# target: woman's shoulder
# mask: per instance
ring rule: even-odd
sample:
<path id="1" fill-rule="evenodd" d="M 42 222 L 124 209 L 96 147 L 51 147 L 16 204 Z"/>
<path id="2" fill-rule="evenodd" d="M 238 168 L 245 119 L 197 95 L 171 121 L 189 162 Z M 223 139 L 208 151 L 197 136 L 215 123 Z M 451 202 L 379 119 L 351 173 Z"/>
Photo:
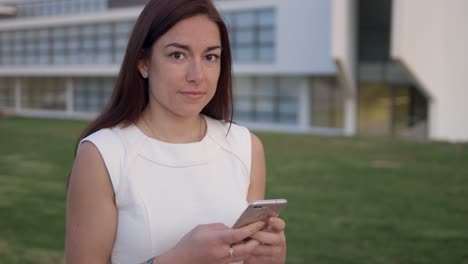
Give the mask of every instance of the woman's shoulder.
<path id="1" fill-rule="evenodd" d="M 116 129 L 117 128 L 102 128 L 92 133 L 81 140 L 81 142 L 88 141 L 96 140 L 101 141 L 114 141 L 119 139 Z"/>
<path id="2" fill-rule="evenodd" d="M 139 135 L 136 130 L 135 125 L 131 124 L 129 125 L 120 125 L 113 127 L 100 129 L 82 139 L 81 142 L 88 141 L 94 141 L 105 144 L 116 145 L 127 145 L 136 139 Z"/>
<path id="3" fill-rule="evenodd" d="M 233 122 L 226 122 L 228 121 L 214 119 L 210 117 L 204 116 L 207 122 L 209 127 L 209 134 L 219 141 L 225 142 L 230 145 L 239 143 L 247 141 L 250 143 L 251 133 L 247 127 L 237 124 Z"/>
<path id="4" fill-rule="evenodd" d="M 252 134 L 247 127 L 238 124 L 215 119 L 207 117 L 206 119 L 209 127 L 209 132 L 208 134 L 213 141 L 224 150 L 236 156 L 240 160 L 241 160 L 248 172 L 250 172 L 252 143 Z"/>
<path id="5" fill-rule="evenodd" d="M 121 168 L 124 161 L 128 158 L 129 148 L 128 140 L 126 134 L 128 134 L 128 128 L 120 126 L 116 127 L 100 129 L 83 138 L 80 142 L 80 146 L 78 150 L 87 151 L 83 155 L 93 152 L 95 157 L 98 152 L 103 161 L 110 178 L 114 191 L 117 192 L 121 176 Z M 94 147 L 88 144 L 82 144 L 85 143 L 91 143 Z"/>
<path id="6" fill-rule="evenodd" d="M 80 141 L 80 145 L 84 142 L 90 142 L 94 144 L 99 150 L 104 149 L 108 152 L 127 152 L 129 147 L 132 146 L 135 140 L 138 136 L 134 128 L 134 125 L 124 126 L 120 125 L 115 127 L 107 128 L 103 128 L 96 131 L 87 136 Z"/>
<path id="7" fill-rule="evenodd" d="M 220 131 L 225 133 L 233 131 L 235 132 L 244 131 L 244 132 L 250 130 L 246 127 L 241 125 L 234 122 L 231 122 L 220 119 L 215 119 L 211 117 L 207 116 L 204 116 L 205 120 L 207 121 L 208 125 L 212 125 L 215 129 L 220 130 Z"/>

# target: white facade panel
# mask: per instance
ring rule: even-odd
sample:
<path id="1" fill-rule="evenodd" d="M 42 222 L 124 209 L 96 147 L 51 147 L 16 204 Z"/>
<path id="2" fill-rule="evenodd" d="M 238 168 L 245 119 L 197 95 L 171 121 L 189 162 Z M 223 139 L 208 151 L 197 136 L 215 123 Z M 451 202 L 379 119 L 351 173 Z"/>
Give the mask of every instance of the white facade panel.
<path id="1" fill-rule="evenodd" d="M 120 65 L 86 65 L 83 64 L 79 65 L 54 65 L 10 66 L 0 66 L 0 77 L 5 76 L 35 77 L 58 76 L 72 77 L 79 76 L 94 76 L 98 77 L 101 76 L 112 77 L 117 75 L 120 67 Z"/>
<path id="2" fill-rule="evenodd" d="M 432 0 L 394 0 L 393 15 L 392 48 L 391 56 L 408 69 L 423 91 L 428 95 L 430 100 L 429 119 L 429 135 L 431 139 L 457 141 L 468 141 L 468 107 L 466 103 L 468 96 L 468 86 L 466 80 L 468 65 L 468 32 L 466 28 L 468 21 L 466 14 L 468 10 L 468 1 L 462 0 L 450 0 L 446 1 Z"/>
<path id="3" fill-rule="evenodd" d="M 120 21 L 135 20 L 143 9 L 140 7 L 134 7 L 130 8 L 125 8 L 112 10 L 96 13 L 97 12 L 90 13 L 45 17 L 27 17 L 19 19 L 10 19 L 2 20 L 0 24 L 0 31 L 44 28 L 73 25 L 95 24 L 109 22 Z"/>
<path id="4" fill-rule="evenodd" d="M 236 63 L 233 71 L 237 74 L 302 74 L 319 75 L 332 75 L 336 73 L 331 54 L 331 4 L 329 0 L 291 0 L 287 1 L 275 0 L 239 0 L 237 1 L 218 1 L 217 5 L 221 11 L 231 11 L 252 10 L 266 8 L 274 8 L 276 13 L 276 23 L 275 60 L 271 63 Z"/>
<path id="5" fill-rule="evenodd" d="M 357 117 L 357 94 L 356 90 L 357 80 L 356 76 L 357 72 L 356 68 L 357 62 L 356 56 L 357 50 L 357 1 L 353 0 L 332 0 L 332 28 L 329 30 L 332 31 L 332 42 L 330 46 L 332 47 L 332 56 L 337 68 L 337 74 L 343 87 L 346 91 L 345 96 L 345 105 L 344 109 L 345 123 L 345 131 L 347 135 L 352 135 L 356 133 Z"/>
<path id="6" fill-rule="evenodd" d="M 278 12 L 278 32 L 277 59 L 279 67 L 285 71 L 309 72 L 311 74 L 335 74 L 335 67 L 332 60 L 331 51 L 331 2 L 328 0 L 291 0 L 280 2 Z"/>

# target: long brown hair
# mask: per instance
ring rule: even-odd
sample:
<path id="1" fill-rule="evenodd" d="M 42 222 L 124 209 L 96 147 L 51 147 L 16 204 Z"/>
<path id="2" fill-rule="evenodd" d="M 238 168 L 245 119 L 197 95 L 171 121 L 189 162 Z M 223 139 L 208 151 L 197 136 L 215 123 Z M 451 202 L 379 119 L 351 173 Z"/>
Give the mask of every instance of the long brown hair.
<path id="1" fill-rule="evenodd" d="M 221 57 L 221 69 L 216 91 L 214 96 L 201 113 L 216 119 L 232 122 L 233 109 L 232 102 L 232 75 L 231 70 L 232 59 L 227 28 L 220 15 L 211 0 L 150 0 L 141 13 L 136 22 L 132 31 L 121 67 L 116 82 L 111 100 L 102 113 L 80 135 L 77 145 L 81 139 L 101 129 L 113 127 L 120 124 L 126 126 L 136 122 L 147 105 L 149 100 L 148 84 L 146 79 L 142 78 L 137 67 L 138 61 L 148 54 L 155 42 L 172 27 L 181 20 L 198 15 L 205 15 L 219 27 L 222 50 Z"/>

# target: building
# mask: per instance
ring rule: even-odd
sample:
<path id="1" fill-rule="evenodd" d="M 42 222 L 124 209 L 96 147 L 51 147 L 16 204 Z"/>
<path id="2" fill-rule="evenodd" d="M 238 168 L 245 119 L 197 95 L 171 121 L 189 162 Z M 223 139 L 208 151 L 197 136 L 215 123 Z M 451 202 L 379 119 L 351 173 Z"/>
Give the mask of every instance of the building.
<path id="1" fill-rule="evenodd" d="M 234 63 L 235 120 L 252 128 L 281 131 L 350 135 L 363 134 L 395 135 L 457 141 L 468 141 L 468 123 L 462 120 L 468 113 L 468 106 L 463 104 L 463 98 L 468 98 L 468 90 L 462 84 L 462 71 L 467 68 L 467 53 L 462 47 L 468 46 L 468 36 L 461 26 L 466 19 L 463 10 L 468 10 L 467 2 L 463 0 L 450 0 L 445 5 L 436 0 L 288 0 L 217 0 L 216 4 L 229 26 Z M 5 112 L 19 115 L 76 118 L 91 118 L 99 112 L 108 100 L 124 53 L 129 33 L 145 1 L 114 0 L 4 0 L 0 5 L 0 106 Z"/>
<path id="2" fill-rule="evenodd" d="M 348 120 L 350 128 L 355 123 L 357 132 L 386 133 L 429 138 L 435 140 L 468 141 L 468 123 L 466 119 L 468 107 L 464 101 L 468 98 L 468 86 L 465 80 L 468 70 L 468 31 L 464 27 L 467 23 L 468 2 L 463 0 L 448 0 L 444 1 L 434 0 L 332 0 L 333 42 L 332 56 L 337 66 L 337 75 L 346 91 L 345 107 L 347 112 L 357 111 L 356 120 Z"/>

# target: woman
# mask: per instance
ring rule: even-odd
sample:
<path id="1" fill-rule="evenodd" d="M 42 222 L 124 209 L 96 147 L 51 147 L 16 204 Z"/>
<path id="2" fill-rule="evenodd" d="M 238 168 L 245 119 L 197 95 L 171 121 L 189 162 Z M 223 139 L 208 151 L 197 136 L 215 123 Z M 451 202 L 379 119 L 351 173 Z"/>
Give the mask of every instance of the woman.
<path id="1" fill-rule="evenodd" d="M 243 127 L 231 123 L 232 110 L 231 55 L 226 27 L 211 0 L 151 0 L 143 10 L 134 27 L 109 107 L 82 133 L 68 187 L 66 253 L 67 263 L 236 263 L 285 263 L 286 247 L 283 220 L 273 217 L 268 223 L 258 222 L 236 229 L 230 228 L 250 200 L 263 199 L 265 191 L 265 167 L 263 147 L 259 139 Z"/>

